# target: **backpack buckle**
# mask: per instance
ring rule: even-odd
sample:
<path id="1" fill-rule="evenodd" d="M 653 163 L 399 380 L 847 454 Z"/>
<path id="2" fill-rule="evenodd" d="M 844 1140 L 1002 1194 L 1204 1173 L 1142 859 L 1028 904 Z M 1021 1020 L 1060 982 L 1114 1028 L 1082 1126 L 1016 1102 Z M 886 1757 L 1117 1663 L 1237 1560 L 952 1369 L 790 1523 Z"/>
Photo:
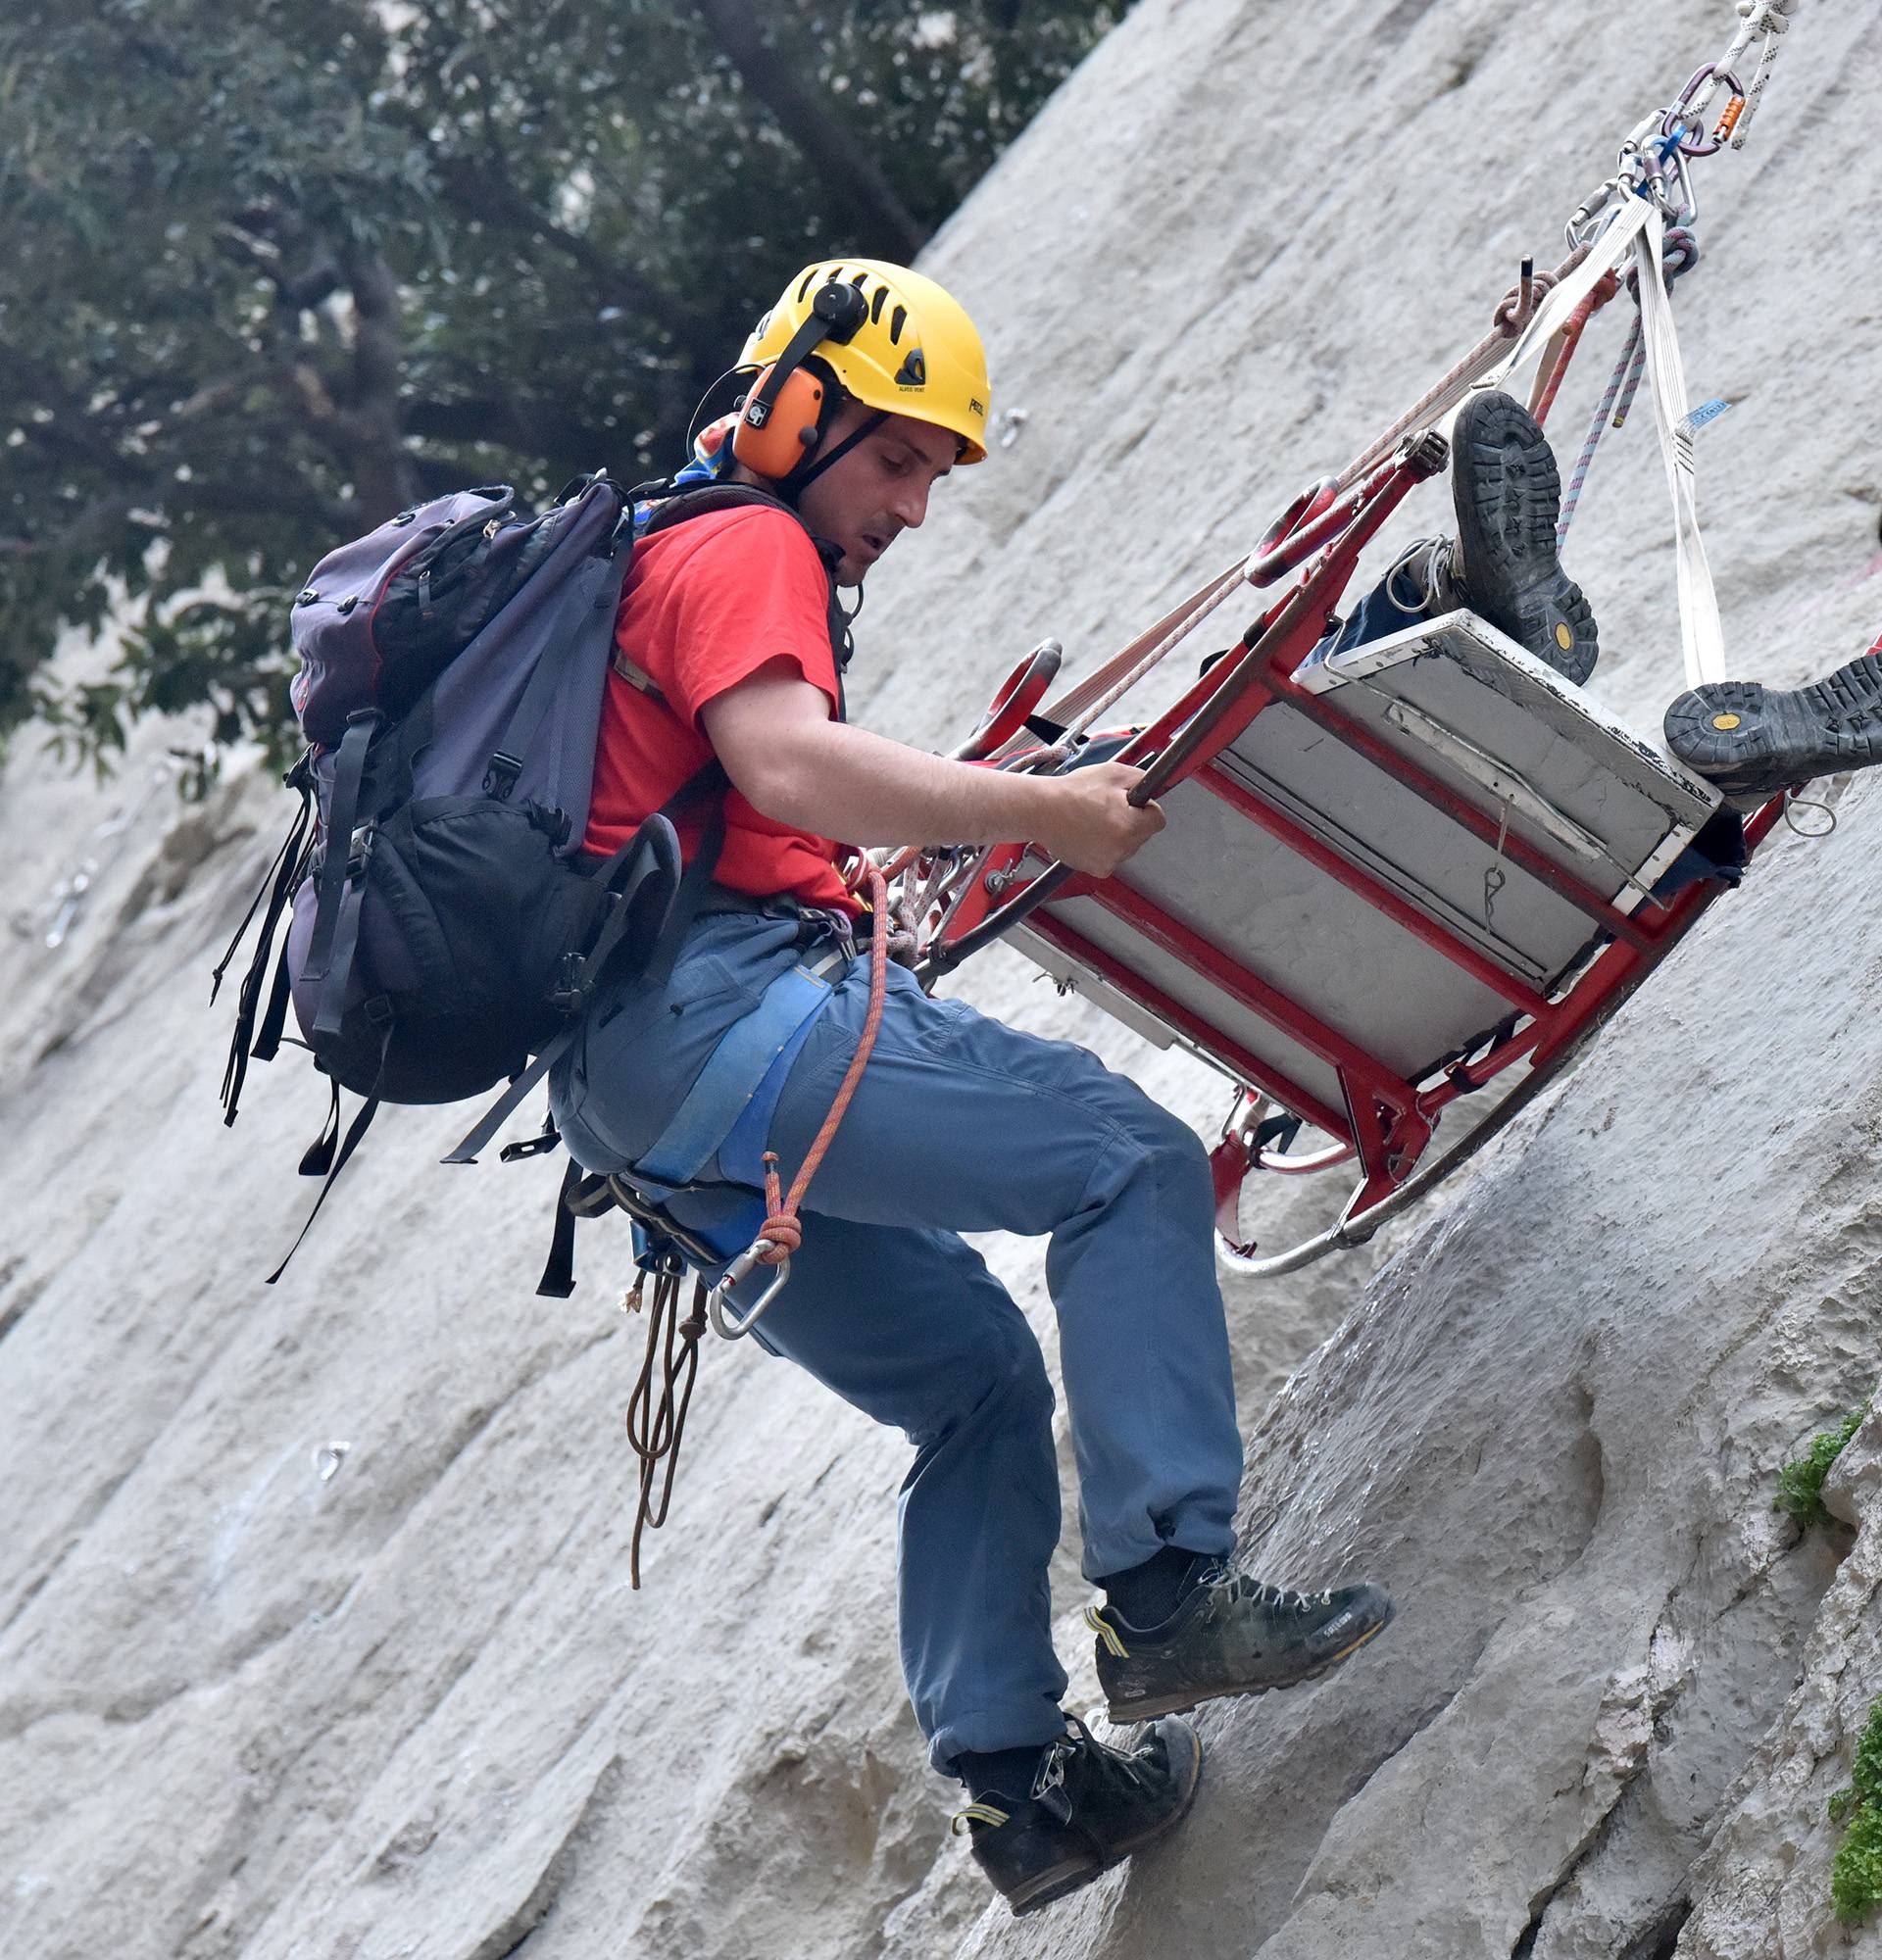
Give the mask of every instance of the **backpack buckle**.
<path id="1" fill-rule="evenodd" d="M 500 751 L 493 754 L 482 780 L 482 794 L 501 800 L 507 800 L 520 775 L 522 763 L 520 759 Z"/>
<path id="2" fill-rule="evenodd" d="M 584 1005 L 588 990 L 585 971 L 586 959 L 580 953 L 571 952 L 563 954 L 557 968 L 555 981 L 549 992 L 550 1004 L 567 1015 L 572 1015 Z"/>
<path id="3" fill-rule="evenodd" d="M 542 1131 L 533 1137 L 506 1145 L 499 1151 L 499 1160 L 506 1163 L 530 1158 L 554 1151 L 560 1144 L 561 1138 L 552 1113 L 546 1115 Z"/>
<path id="4" fill-rule="evenodd" d="M 369 820 L 355 828 L 351 834 L 345 876 L 350 880 L 357 880 L 363 875 L 372 851 L 376 833 L 376 824 Z"/>

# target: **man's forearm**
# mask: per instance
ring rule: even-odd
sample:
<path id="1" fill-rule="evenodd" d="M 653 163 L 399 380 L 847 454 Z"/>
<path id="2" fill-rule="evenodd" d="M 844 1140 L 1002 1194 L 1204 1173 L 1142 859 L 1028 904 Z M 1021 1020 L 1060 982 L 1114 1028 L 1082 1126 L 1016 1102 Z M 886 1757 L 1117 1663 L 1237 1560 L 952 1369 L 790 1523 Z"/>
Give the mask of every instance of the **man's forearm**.
<path id="1" fill-rule="evenodd" d="M 849 843 L 988 844 L 1033 840 L 1049 828 L 1053 798 L 1050 780 L 997 771 L 932 756 L 849 724 L 827 723 L 793 726 L 775 754 L 741 789 L 758 809 L 774 820 Z"/>
<path id="2" fill-rule="evenodd" d="M 707 703 L 701 720 L 727 774 L 753 807 L 775 821 L 841 842 L 860 845 L 1037 843 L 1080 871 L 1106 877 L 1164 825 L 1157 806 L 1137 807 L 1140 771 L 1118 763 L 1101 763 L 1049 777 L 1010 773 L 937 758 L 847 724 L 830 721 L 825 697 L 802 679 L 762 673 Z"/>

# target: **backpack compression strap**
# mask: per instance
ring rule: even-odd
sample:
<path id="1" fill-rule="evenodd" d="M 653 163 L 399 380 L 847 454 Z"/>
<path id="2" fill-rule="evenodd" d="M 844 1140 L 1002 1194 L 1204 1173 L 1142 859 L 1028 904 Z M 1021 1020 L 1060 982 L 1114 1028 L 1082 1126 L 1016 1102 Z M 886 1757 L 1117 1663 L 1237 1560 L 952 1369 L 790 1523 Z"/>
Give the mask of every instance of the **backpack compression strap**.
<path id="1" fill-rule="evenodd" d="M 706 894 L 725 837 L 724 795 L 730 783 L 716 760 L 684 784 L 660 811 L 649 817 L 596 873 L 606 909 L 599 932 L 586 952 L 572 956 L 562 1003 L 569 1019 L 444 1160 L 448 1163 L 470 1163 L 574 1041 L 599 983 L 610 970 L 642 973 L 659 983 L 670 975 L 682 939 Z M 625 936 L 647 895 L 668 892 L 656 933 L 639 965 L 614 966 L 626 944 Z M 679 845 L 671 821 L 690 802 L 711 797 L 705 828 L 691 860 L 681 872 Z"/>

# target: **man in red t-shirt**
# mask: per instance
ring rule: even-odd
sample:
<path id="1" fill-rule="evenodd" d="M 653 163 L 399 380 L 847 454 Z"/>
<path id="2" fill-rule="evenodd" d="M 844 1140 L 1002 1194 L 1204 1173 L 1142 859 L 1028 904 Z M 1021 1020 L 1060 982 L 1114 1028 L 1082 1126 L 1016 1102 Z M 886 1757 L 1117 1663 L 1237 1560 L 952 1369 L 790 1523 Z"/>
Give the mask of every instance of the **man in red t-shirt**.
<path id="1" fill-rule="evenodd" d="M 966 1782 L 972 1853 L 1018 1913 L 1069 1891 L 1180 1819 L 1196 1786 L 1201 1745 L 1176 1709 L 1319 1675 L 1385 1626 L 1390 1599 L 1369 1583 L 1308 1594 L 1258 1582 L 1232 1564 L 1242 1453 L 1213 1252 L 1211 1172 L 1199 1138 L 1083 1050 L 1015 1033 L 892 969 L 879 1034 L 859 1089 L 810 1190 L 791 1279 L 754 1336 L 916 1446 L 900 1505 L 900 1609 L 904 1674 L 935 1766 Z M 787 1165 L 801 1162 L 854 1052 L 869 999 L 868 961 L 843 957 L 854 911 L 830 841 L 1034 842 L 1080 871 L 1107 876 L 1164 823 L 1127 800 L 1138 771 L 1102 763 L 1054 777 L 1012 773 L 938 759 L 842 720 L 844 627 L 832 600 L 923 520 L 931 493 L 955 466 L 983 461 L 988 389 L 979 336 L 947 292 L 909 269 L 852 260 L 808 268 L 754 331 L 739 367 L 753 376 L 736 424 L 682 478 L 770 494 L 648 531 L 621 599 L 586 846 L 609 853 L 714 760 L 729 780 L 714 893 L 669 977 L 624 982 L 599 1003 L 552 1091 L 566 1142 L 588 1170 L 634 1168 L 665 1135 L 708 1062 L 772 988 L 816 958 L 842 976 L 785 1066 L 766 1140 Z M 1046 1263 L 1079 1478 L 1084 1569 L 1107 1596 L 1087 1613 L 1114 1720 L 1151 1722 L 1129 1749 L 1109 1748 L 1063 1712 L 1046 1571 L 1061 1531 L 1051 1387 L 1025 1318 L 959 1234 L 991 1229 L 1051 1237 Z M 698 1230 L 740 1193 L 728 1137 L 700 1185 L 669 1201 L 669 1215 Z M 696 811 L 680 827 L 688 849 L 702 834 Z"/>

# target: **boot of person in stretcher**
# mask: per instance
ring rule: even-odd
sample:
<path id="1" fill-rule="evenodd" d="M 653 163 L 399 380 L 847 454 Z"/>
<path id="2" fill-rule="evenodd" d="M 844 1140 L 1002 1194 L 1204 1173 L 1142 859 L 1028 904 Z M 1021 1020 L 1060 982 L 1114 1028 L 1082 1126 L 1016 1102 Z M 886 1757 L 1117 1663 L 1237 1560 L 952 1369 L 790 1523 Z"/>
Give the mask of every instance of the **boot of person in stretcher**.
<path id="1" fill-rule="evenodd" d="M 1484 391 L 1466 401 L 1454 423 L 1453 477 L 1456 535 L 1412 546 L 1344 623 L 1309 655 L 1310 662 L 1400 629 L 1412 621 L 1466 607 L 1577 686 L 1591 678 L 1600 649 L 1592 605 L 1563 569 L 1557 551 L 1561 482 L 1544 431 L 1522 406 L 1500 392 Z M 1673 757 L 1717 785 L 1734 808 L 1745 809 L 1819 776 L 1882 762 L 1882 644 L 1812 684 L 1787 691 L 1732 679 L 1682 692 L 1666 710 L 1662 732 Z"/>

